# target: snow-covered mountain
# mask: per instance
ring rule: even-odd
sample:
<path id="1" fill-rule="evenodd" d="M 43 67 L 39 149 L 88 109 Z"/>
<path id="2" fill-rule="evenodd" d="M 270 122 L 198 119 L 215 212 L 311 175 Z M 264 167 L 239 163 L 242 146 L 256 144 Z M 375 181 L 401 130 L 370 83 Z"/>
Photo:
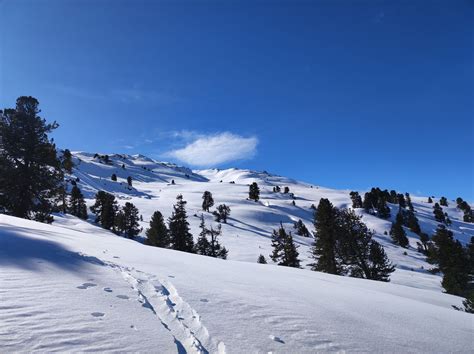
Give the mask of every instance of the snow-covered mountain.
<path id="1" fill-rule="evenodd" d="M 313 204 L 317 206 L 321 198 L 328 198 L 336 207 L 351 207 L 349 191 L 334 190 L 262 172 L 237 169 L 192 170 L 138 155 L 109 155 L 109 162 L 93 154 L 75 151 L 73 158 L 75 166 L 69 178 L 76 181 L 90 206 L 97 191 L 102 190 L 113 193 L 121 204 L 129 201 L 136 205 L 143 217 L 141 225 L 145 230 L 154 211 L 159 210 L 168 218 L 179 193 L 184 197 L 193 234 L 198 235 L 199 218 L 203 213 L 208 225 L 214 222 L 212 214 L 201 211 L 203 191 L 212 192 L 216 205 L 224 203 L 231 207 L 231 213 L 220 240 L 229 251 L 227 261 L 148 246 L 116 235 L 93 224 L 68 215 L 56 215 L 52 226 L 0 215 L 0 348 L 5 351 L 125 351 L 237 353 L 345 351 L 353 352 L 472 352 L 474 348 L 472 339 L 473 323 L 472 315 L 454 310 L 452 306 L 461 306 L 462 298 L 442 293 L 441 276 L 428 273 L 430 266 L 416 248 L 418 236 L 408 231 L 410 246 L 407 250 L 393 245 L 388 232 L 392 223 L 357 210 L 396 266 L 390 283 L 336 276 L 307 270 L 257 264 L 257 256 L 271 254 L 270 234 L 281 222 L 289 231 L 299 218 L 312 231 Z M 474 234 L 474 225 L 462 221 L 462 214 L 451 200 L 449 207 L 444 207 L 452 222 L 450 228 L 460 242 L 467 243 Z M 432 235 L 437 225 L 426 197 L 411 196 L 422 231 Z M 304 269 L 310 261 L 309 252 L 313 238 L 294 235 Z M 256 181 L 262 191 L 258 202 L 248 200 L 248 185 Z M 287 187 L 293 195 L 273 192 L 274 186 Z M 134 180 L 132 188 L 126 183 L 129 176 Z M 398 206 L 390 205 L 394 218 Z M 110 180 L 115 173 L 118 181 Z"/>

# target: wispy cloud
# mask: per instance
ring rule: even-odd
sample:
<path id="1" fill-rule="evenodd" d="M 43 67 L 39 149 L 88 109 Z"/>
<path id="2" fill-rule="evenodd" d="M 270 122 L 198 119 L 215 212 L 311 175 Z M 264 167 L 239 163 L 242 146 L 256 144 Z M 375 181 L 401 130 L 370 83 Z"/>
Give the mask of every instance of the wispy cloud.
<path id="1" fill-rule="evenodd" d="M 88 89 L 71 86 L 60 84 L 48 84 L 47 88 L 52 90 L 62 95 L 88 100 L 113 101 L 119 101 L 125 103 L 129 103 L 146 102 L 152 104 L 172 104 L 181 101 L 179 96 L 165 91 L 161 92 L 161 91 L 140 88 L 136 85 L 124 88 L 111 88 L 106 90 L 100 91 L 96 89 Z"/>
<path id="2" fill-rule="evenodd" d="M 177 136 L 198 136 L 184 147 L 167 152 L 163 156 L 174 158 L 189 165 L 201 167 L 210 167 L 233 161 L 251 158 L 256 154 L 256 150 L 259 140 L 255 137 L 245 137 L 228 132 L 224 132 L 210 135 L 204 135 L 192 132 L 186 131 L 177 134 Z"/>

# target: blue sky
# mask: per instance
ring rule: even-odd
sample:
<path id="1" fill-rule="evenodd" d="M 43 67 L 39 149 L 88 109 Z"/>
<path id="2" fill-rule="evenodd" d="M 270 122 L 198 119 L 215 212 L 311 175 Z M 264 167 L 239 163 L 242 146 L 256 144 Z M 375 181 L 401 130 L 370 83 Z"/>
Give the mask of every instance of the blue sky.
<path id="1" fill-rule="evenodd" d="M 242 167 L 268 171 L 335 188 L 364 189 L 375 186 L 426 195 L 443 195 L 474 200 L 473 64 L 474 6 L 471 1 L 188 1 L 83 1 L 0 0 L 0 107 L 11 107 L 19 95 L 32 95 L 40 100 L 43 117 L 61 123 L 54 136 L 59 147 L 96 152 L 139 153 L 198 167 L 209 165 Z"/>

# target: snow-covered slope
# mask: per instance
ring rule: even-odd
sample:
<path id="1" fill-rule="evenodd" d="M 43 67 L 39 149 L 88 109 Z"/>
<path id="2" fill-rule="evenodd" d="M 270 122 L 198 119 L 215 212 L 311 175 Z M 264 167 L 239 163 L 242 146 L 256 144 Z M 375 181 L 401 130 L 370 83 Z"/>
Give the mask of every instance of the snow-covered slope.
<path id="1" fill-rule="evenodd" d="M 341 277 L 305 270 L 212 258 L 145 246 L 137 242 L 116 236 L 91 224 L 69 216 L 58 216 L 51 226 L 0 214 L 0 347 L 2 352 L 61 351 L 178 352 L 241 353 L 345 351 L 350 352 L 425 352 L 429 353 L 470 352 L 474 350 L 472 338 L 473 315 L 451 309 L 451 305 L 460 305 L 461 299 L 435 291 L 414 288 L 396 284 Z M 225 193 L 230 201 L 235 200 L 236 219 L 249 215 L 248 225 L 262 218 L 257 227 L 273 223 L 277 218 L 266 220 L 267 213 L 279 215 L 280 209 L 269 212 L 265 204 L 249 207 L 239 199 L 239 185 L 237 191 Z M 267 230 L 258 232 L 250 226 L 243 241 L 250 242 L 252 234 L 256 240 L 248 248 L 266 240 Z M 189 187 L 187 194 L 189 201 L 198 191 L 198 187 Z M 162 192 L 152 199 L 156 207 L 161 207 Z M 230 225 L 225 240 L 236 237 Z M 248 256 L 241 246 L 236 258 Z M 214 189 L 216 197 L 228 187 L 218 188 Z M 236 240 L 228 246 L 231 250 L 239 244 Z M 246 209 L 255 210 L 257 217 L 250 212 L 243 214 Z M 282 206 L 286 202 L 283 198 L 277 205 Z"/>
<path id="2" fill-rule="evenodd" d="M 318 205 L 320 198 L 328 198 L 336 207 L 347 207 L 351 206 L 348 190 L 334 190 L 267 173 L 238 169 L 229 169 L 223 170 L 213 169 L 193 171 L 173 164 L 158 162 L 141 155 L 111 155 L 109 164 L 89 153 L 73 152 L 75 165 L 73 177 L 79 177 L 78 185 L 88 199 L 88 204 L 92 204 L 95 193 L 100 189 L 116 194 L 120 204 L 130 201 L 138 207 L 144 220 L 141 224 L 145 231 L 151 216 L 155 210 L 161 211 L 166 218 L 170 215 L 178 194 L 182 194 L 187 203 L 187 208 L 193 235 L 198 235 L 199 216 L 203 213 L 208 224 L 213 222 L 213 216 L 201 210 L 203 192 L 207 190 L 212 192 L 216 205 L 224 203 L 231 207 L 231 215 L 227 224 L 223 225 L 222 243 L 229 251 L 228 259 L 255 263 L 260 253 L 267 257 L 271 252 L 270 238 L 272 230 L 278 227 L 281 221 L 288 230 L 292 230 L 293 223 L 300 219 L 312 230 L 313 211 L 311 205 Z M 375 238 L 384 246 L 391 261 L 398 267 L 391 277 L 392 282 L 409 286 L 441 292 L 441 277 L 427 272 L 431 267 L 417 250 L 416 244 L 418 236 L 408 231 L 410 246 L 408 250 L 393 245 L 388 234 L 391 225 L 390 220 L 383 220 L 359 210 L 365 223 L 376 232 Z M 462 221 L 462 212 L 455 207 L 455 202 L 451 201 L 449 207 L 443 207 L 453 222 L 450 228 L 461 242 L 467 243 L 474 234 L 474 225 Z M 430 235 L 434 233 L 438 223 L 433 219 L 432 204 L 427 203 L 427 197 L 419 197 L 411 196 L 422 230 Z M 294 235 L 294 239 L 299 246 L 300 257 L 303 265 L 310 264 L 309 251 L 314 239 Z M 261 189 L 260 201 L 256 203 L 247 199 L 248 195 L 248 185 L 256 181 Z M 291 194 L 273 193 L 273 186 L 288 187 L 295 197 L 295 206 Z M 129 175 L 133 180 L 133 187 L 129 188 L 126 180 Z M 394 220 L 398 206 L 390 205 Z M 110 180 L 113 172 L 118 176 L 117 183 Z"/>

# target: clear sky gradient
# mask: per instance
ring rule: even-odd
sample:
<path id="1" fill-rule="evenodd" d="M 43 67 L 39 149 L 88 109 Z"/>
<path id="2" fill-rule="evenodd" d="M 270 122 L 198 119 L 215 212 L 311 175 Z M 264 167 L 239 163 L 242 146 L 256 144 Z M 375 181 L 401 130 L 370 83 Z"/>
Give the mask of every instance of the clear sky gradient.
<path id="1" fill-rule="evenodd" d="M 94 152 L 139 153 L 187 165 L 249 168 L 263 170 L 334 188 L 365 189 L 374 186 L 419 194 L 474 199 L 473 65 L 474 5 L 473 1 L 187 1 L 83 1 L 0 0 L 0 107 L 12 107 L 19 95 L 32 95 L 39 99 L 44 117 L 61 123 L 54 136 L 59 147 Z"/>

